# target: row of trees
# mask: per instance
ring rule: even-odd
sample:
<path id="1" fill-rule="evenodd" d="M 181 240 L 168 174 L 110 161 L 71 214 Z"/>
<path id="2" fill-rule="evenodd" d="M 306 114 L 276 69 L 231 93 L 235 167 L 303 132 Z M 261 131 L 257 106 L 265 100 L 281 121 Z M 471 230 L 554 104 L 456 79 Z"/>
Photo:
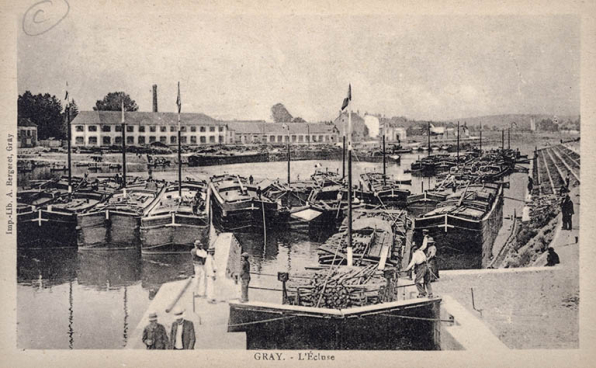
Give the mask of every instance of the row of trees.
<path id="1" fill-rule="evenodd" d="M 34 95 L 29 90 L 18 97 L 17 107 L 18 111 L 18 122 L 22 119 L 28 119 L 37 125 L 39 139 L 47 139 L 52 137 L 59 139 L 66 139 L 67 135 L 67 127 L 66 110 L 63 102 L 55 96 L 47 93 Z M 120 111 L 123 100 L 126 111 L 137 111 L 138 107 L 135 101 L 131 99 L 129 95 L 123 92 L 113 92 L 107 94 L 102 100 L 98 100 L 93 108 L 96 111 Z M 71 121 L 78 115 L 79 111 L 76 101 L 73 98 L 70 102 L 70 117 Z"/>

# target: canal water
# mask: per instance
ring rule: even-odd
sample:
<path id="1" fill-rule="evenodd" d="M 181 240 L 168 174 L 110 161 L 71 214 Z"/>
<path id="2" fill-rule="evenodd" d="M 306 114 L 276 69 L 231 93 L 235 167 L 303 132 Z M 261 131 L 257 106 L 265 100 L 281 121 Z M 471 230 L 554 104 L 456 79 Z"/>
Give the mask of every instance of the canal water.
<path id="1" fill-rule="evenodd" d="M 22 349 L 119 349 L 125 347 L 130 335 L 162 284 L 191 276 L 193 271 L 189 255 L 181 254 L 143 255 L 138 250 L 102 251 L 84 251 L 57 249 L 19 252 L 17 262 L 17 346 Z M 263 242 L 263 234 L 239 234 L 238 238 L 244 249 L 251 255 L 253 273 L 274 274 L 279 271 L 296 271 L 317 263 L 317 249 L 320 244 L 305 237 L 273 230 L 267 234 L 267 243 Z M 184 168 L 183 176 L 198 179 L 206 179 L 215 174 L 231 173 L 247 176 L 252 175 L 257 181 L 264 178 L 285 180 L 287 176 L 287 162 L 268 162 L 194 168 Z M 404 187 L 417 194 L 423 189 L 434 186 L 436 179 L 416 177 L 403 173 L 421 154 L 402 155 L 401 165 L 389 162 L 386 173 L 402 180 L 412 178 L 412 185 Z M 329 170 L 341 172 L 341 161 L 300 161 L 291 163 L 291 180 L 306 179 L 315 171 L 315 164 Z M 526 174 L 515 174 L 510 177 L 512 190 L 506 190 L 504 195 L 522 199 Z M 382 163 L 359 162 L 356 158 L 353 165 L 355 179 L 361 173 L 382 170 Z M 250 284 L 274 287 L 279 287 L 274 277 L 256 276 Z M 156 179 L 177 180 L 177 171 L 161 171 L 152 173 Z M 505 199 L 504 213 L 507 217 L 519 203 Z M 140 172 L 129 175 L 147 175 Z"/>

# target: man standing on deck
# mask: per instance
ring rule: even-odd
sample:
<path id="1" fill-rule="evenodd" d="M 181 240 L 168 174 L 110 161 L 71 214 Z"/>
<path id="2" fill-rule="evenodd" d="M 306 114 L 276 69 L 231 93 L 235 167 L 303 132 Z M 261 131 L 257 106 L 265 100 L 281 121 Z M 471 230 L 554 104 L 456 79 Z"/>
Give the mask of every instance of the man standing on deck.
<path id="1" fill-rule="evenodd" d="M 149 316 L 149 324 L 144 329 L 142 337 L 143 342 L 146 346 L 147 350 L 164 350 L 168 348 L 168 339 L 165 327 L 161 324 L 157 323 L 157 314 L 152 312 Z"/>
<path id="2" fill-rule="evenodd" d="M 428 292 L 428 297 L 431 298 L 433 297 L 432 288 L 430 281 L 429 272 L 427 264 L 427 259 L 422 245 L 415 250 L 410 263 L 404 271 L 406 272 L 410 270 L 414 267 L 415 277 L 415 283 L 419 293 L 418 298 L 427 297 L 427 290 Z"/>
<path id="3" fill-rule="evenodd" d="M 250 273 L 250 269 L 249 254 L 245 252 L 241 254 L 241 269 L 240 276 L 242 285 L 241 286 L 241 303 L 248 302 L 248 289 L 251 278 Z"/>
<path id="4" fill-rule="evenodd" d="M 205 297 L 205 286 L 206 282 L 205 277 L 205 271 L 204 267 L 206 260 L 207 256 L 207 252 L 202 249 L 202 245 L 200 240 L 196 240 L 194 244 L 195 247 L 191 251 L 192 262 L 194 267 L 196 283 L 196 288 L 195 295 L 199 297 Z"/>
<path id="5" fill-rule="evenodd" d="M 209 248 L 207 252 L 207 257 L 205 263 L 205 272 L 207 281 L 206 284 L 206 290 L 207 298 L 209 303 L 216 303 L 214 285 L 216 278 L 216 274 L 217 270 L 215 264 L 214 258 L 215 248 Z"/>
<path id="6" fill-rule="evenodd" d="M 184 319 L 184 310 L 178 309 L 174 313 L 177 319 L 172 324 L 170 337 L 171 341 L 170 345 L 171 349 L 176 350 L 189 350 L 194 349 L 195 341 L 196 341 L 195 334 L 194 326 L 193 322 Z"/>

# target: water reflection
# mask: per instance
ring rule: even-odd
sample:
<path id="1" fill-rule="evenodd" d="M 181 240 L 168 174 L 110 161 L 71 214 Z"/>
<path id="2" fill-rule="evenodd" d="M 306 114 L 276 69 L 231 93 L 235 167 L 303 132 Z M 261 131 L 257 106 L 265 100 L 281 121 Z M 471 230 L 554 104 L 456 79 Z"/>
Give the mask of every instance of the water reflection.
<path id="1" fill-rule="evenodd" d="M 190 253 L 173 253 L 171 254 L 142 254 L 142 285 L 143 289 L 149 291 L 149 299 L 152 300 L 158 291 L 161 285 L 168 282 L 185 278 L 192 276 L 194 272 L 190 256 Z"/>
<path id="2" fill-rule="evenodd" d="M 86 286 L 98 290 L 108 290 L 114 288 L 116 289 L 125 286 L 129 286 L 141 280 L 141 268 L 140 253 L 137 249 L 128 250 L 87 250 L 78 252 L 79 259 L 77 272 L 78 284 Z"/>
<path id="3" fill-rule="evenodd" d="M 51 251 L 37 249 L 17 252 L 17 280 L 19 284 L 31 286 L 37 288 L 49 288 L 69 282 L 75 281 L 78 267 L 77 249 L 54 249 Z"/>

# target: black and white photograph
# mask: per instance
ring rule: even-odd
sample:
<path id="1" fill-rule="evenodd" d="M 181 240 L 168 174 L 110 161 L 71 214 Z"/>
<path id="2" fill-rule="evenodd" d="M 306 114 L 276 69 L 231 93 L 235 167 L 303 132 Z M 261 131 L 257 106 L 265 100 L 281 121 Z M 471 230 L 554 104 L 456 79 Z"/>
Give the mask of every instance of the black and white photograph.
<path id="1" fill-rule="evenodd" d="M 215 11 L 213 3 L 46 0 L 24 0 L 14 8 L 14 92 L 2 95 L 15 112 L 3 134 L 3 239 L 15 253 L 2 266 L 12 268 L 15 312 L 13 349 L 23 352 L 85 350 L 132 350 L 152 361 L 150 350 L 191 350 L 240 352 L 248 364 L 348 363 L 347 351 L 399 358 L 400 352 L 444 351 L 503 355 L 536 351 L 579 352 L 585 294 L 580 292 L 580 265 L 586 268 L 580 226 L 590 227 L 581 208 L 582 151 L 592 152 L 585 131 L 595 114 L 585 112 L 581 70 L 586 62 L 583 15 L 573 11 L 471 13 L 399 12 L 360 4 L 354 9 L 309 10 L 283 6 Z"/>

